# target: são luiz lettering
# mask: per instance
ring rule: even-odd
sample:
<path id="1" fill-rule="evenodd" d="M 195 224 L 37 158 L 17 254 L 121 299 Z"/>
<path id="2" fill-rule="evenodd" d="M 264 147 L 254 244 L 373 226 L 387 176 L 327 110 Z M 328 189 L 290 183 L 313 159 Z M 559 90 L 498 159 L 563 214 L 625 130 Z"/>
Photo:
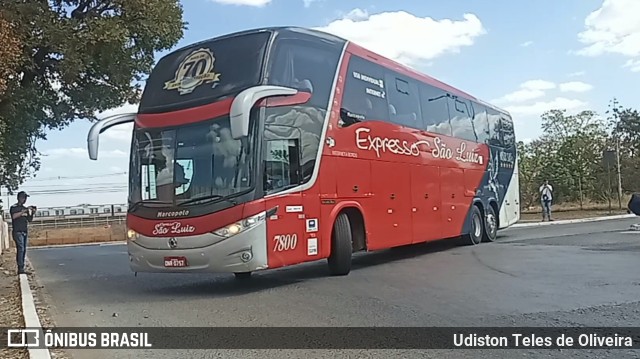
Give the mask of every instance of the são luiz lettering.
<path id="1" fill-rule="evenodd" d="M 49 330 L 44 333 L 45 344 L 47 347 L 70 348 L 148 348 L 153 346 L 149 341 L 148 333 L 136 332 L 103 332 L 99 333 L 91 332 L 53 332 Z"/>
<path id="2" fill-rule="evenodd" d="M 454 347 L 470 347 L 474 348 L 485 347 L 507 348 L 524 347 L 538 348 L 567 347 L 597 348 L 618 347 L 633 347 L 633 342 L 631 337 L 618 335 L 617 333 L 611 336 L 604 336 L 593 333 L 589 333 L 581 334 L 576 338 L 562 334 L 554 338 L 546 336 L 541 336 L 533 334 L 529 335 L 515 333 L 510 336 L 498 336 L 471 334 L 454 334 Z"/>

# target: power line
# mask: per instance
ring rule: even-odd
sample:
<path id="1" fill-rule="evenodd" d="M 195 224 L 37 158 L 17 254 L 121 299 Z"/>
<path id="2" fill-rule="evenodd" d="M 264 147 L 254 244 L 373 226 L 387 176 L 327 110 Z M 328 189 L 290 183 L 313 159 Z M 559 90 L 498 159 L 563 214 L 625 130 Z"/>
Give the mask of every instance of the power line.
<path id="1" fill-rule="evenodd" d="M 69 192 L 44 192 L 40 193 L 30 192 L 30 195 L 35 196 L 56 196 L 72 194 L 87 193 L 87 191 L 73 191 Z M 126 195 L 127 193 L 127 189 L 125 188 L 120 189 L 116 188 L 105 188 L 107 189 L 96 190 L 92 190 L 91 192 L 92 194 L 99 193 L 122 193 Z"/>
<path id="2" fill-rule="evenodd" d="M 87 193 L 85 194 L 98 193 L 112 192 L 127 191 L 129 187 L 125 185 L 123 186 L 114 186 L 92 187 L 84 187 L 63 189 L 43 190 L 39 190 L 29 191 L 30 195 L 55 194 Z"/>
<path id="3" fill-rule="evenodd" d="M 45 188 L 73 187 L 90 185 L 93 186 L 115 186 L 128 185 L 128 182 L 102 182 L 98 183 L 76 183 L 54 184 L 28 185 L 19 187 L 24 190 L 29 190 L 34 189 Z"/>
<path id="4" fill-rule="evenodd" d="M 127 172 L 114 172 L 110 173 L 97 175 L 73 176 L 59 176 L 44 178 L 36 178 L 28 180 L 30 182 L 34 182 L 47 181 L 65 179 L 87 179 L 107 177 L 123 175 L 127 175 L 129 173 Z"/>

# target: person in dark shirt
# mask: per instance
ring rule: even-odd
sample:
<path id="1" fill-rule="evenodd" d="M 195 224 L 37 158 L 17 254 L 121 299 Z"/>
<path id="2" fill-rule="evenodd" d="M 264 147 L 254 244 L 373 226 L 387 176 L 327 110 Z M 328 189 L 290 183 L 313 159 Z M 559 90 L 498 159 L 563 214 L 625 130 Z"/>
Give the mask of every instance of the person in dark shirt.
<path id="1" fill-rule="evenodd" d="M 37 208 L 34 206 L 25 206 L 26 201 L 29 196 L 24 191 L 20 191 L 17 195 L 18 202 L 10 207 L 10 213 L 12 220 L 12 236 L 16 244 L 17 251 L 16 258 L 18 269 L 18 274 L 27 274 L 25 270 L 25 262 L 28 234 L 28 222 L 31 222 Z"/>

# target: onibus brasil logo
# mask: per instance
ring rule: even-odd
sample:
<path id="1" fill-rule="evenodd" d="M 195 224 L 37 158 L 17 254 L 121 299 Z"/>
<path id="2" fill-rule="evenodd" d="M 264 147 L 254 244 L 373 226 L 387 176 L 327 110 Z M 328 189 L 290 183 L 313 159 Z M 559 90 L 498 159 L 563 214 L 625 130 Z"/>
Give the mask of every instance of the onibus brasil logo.
<path id="1" fill-rule="evenodd" d="M 180 95 L 188 94 L 192 92 L 199 86 L 204 83 L 214 83 L 214 88 L 219 80 L 220 74 L 214 72 L 215 57 L 210 49 L 201 48 L 190 53 L 180 64 L 173 79 L 164 83 L 164 90 L 178 90 Z"/>

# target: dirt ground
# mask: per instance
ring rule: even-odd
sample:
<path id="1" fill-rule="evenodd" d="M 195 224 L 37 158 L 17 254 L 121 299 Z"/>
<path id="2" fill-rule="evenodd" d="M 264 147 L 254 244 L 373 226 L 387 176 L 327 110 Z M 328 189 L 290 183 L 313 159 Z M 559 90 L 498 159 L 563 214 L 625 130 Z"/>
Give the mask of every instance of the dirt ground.
<path id="1" fill-rule="evenodd" d="M 23 328 L 25 324 L 22 312 L 22 302 L 19 277 L 17 274 L 15 255 L 15 248 L 11 248 L 2 252 L 0 264 L 0 309 L 0 327 Z M 42 326 L 46 328 L 55 326 L 48 312 L 48 306 L 43 303 L 42 297 L 38 291 L 41 287 L 33 283 L 34 277 L 30 275 L 30 283 L 32 290 L 36 307 Z M 5 359 L 29 359 L 28 351 L 26 349 L 4 348 L 4 343 L 0 352 L 0 358 Z M 52 359 L 66 359 L 71 357 L 63 350 L 53 348 L 50 352 Z M 33 268 L 27 263 L 27 271 L 33 273 Z"/>
<path id="2" fill-rule="evenodd" d="M 0 327 L 7 328 L 7 327 L 16 328 L 24 327 L 24 320 L 22 314 L 22 309 L 19 279 L 17 272 L 15 257 L 15 248 L 10 250 L 4 250 L 1 256 L 0 267 L 0 306 L 3 310 L 0 310 Z M 0 357 L 4 359 L 29 359 L 28 352 L 26 349 L 8 348 L 4 348 L 5 344 L 3 343 L 0 353 Z"/>

